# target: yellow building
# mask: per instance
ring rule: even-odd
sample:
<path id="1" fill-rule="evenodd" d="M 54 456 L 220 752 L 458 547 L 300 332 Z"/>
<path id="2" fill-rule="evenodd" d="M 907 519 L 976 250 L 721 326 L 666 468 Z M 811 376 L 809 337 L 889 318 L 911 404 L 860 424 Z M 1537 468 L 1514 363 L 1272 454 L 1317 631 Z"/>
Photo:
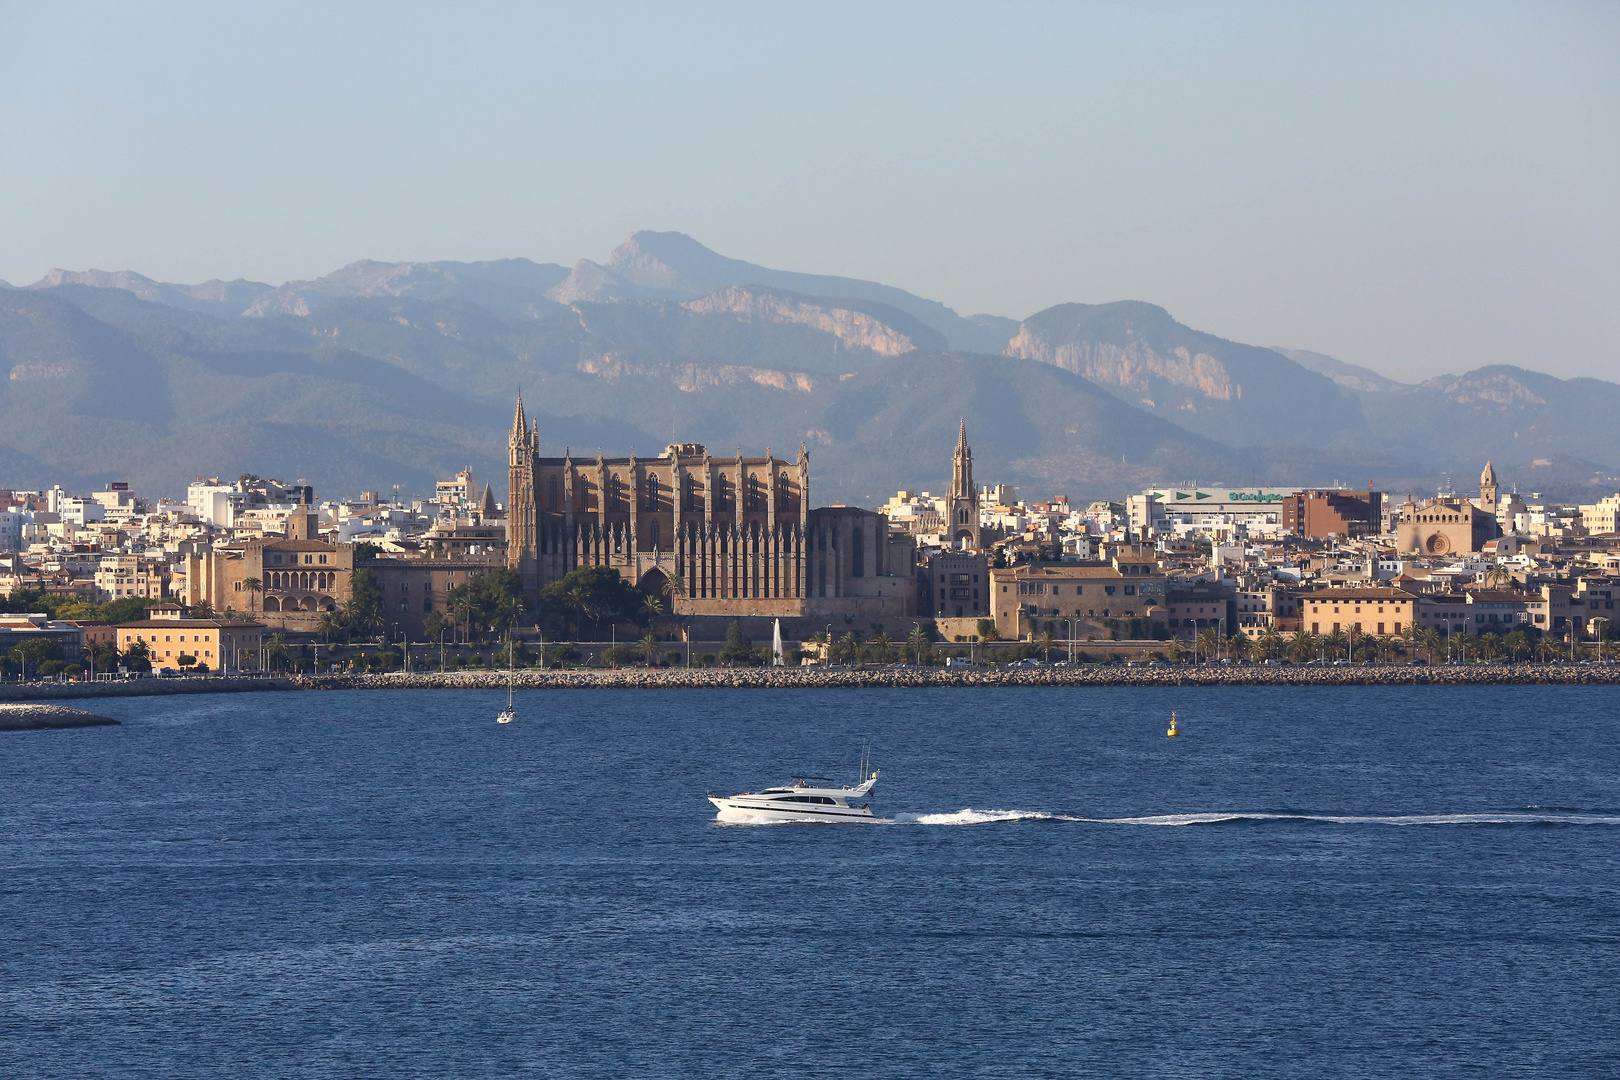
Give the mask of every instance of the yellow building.
<path id="1" fill-rule="evenodd" d="M 178 659 L 181 655 L 193 656 L 199 669 L 205 664 L 207 670 L 230 672 L 242 669 L 256 670 L 265 627 L 259 623 L 183 618 L 183 609 L 177 606 L 153 608 L 150 619 L 118 625 L 117 630 L 117 646 L 120 652 L 127 652 L 139 643 L 145 645 L 154 670 L 180 670 Z"/>
<path id="2" fill-rule="evenodd" d="M 1108 565 L 1030 565 L 990 570 L 992 612 L 998 637 L 1007 640 L 1020 639 L 1045 628 L 1046 622 L 1053 622 L 1058 633 L 1066 632 L 1063 623 L 1072 620 L 1075 637 L 1095 636 L 1105 620 L 1146 618 L 1161 622 L 1165 616 L 1165 579 L 1150 549 L 1120 547 Z"/>
<path id="3" fill-rule="evenodd" d="M 1314 634 L 1329 634 L 1342 631 L 1379 636 L 1399 635 L 1416 621 L 1416 596 L 1395 588 L 1340 588 L 1304 594 L 1299 599 L 1303 628 Z"/>

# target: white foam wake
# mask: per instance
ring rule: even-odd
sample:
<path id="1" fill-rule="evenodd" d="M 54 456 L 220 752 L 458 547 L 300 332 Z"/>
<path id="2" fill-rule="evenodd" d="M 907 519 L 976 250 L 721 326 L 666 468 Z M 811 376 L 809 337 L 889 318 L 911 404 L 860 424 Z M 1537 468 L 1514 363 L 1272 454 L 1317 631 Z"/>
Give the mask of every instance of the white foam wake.
<path id="1" fill-rule="evenodd" d="M 1024 810 L 979 810 L 965 808 L 953 812 L 922 814 L 896 814 L 895 823 L 930 825 L 972 825 L 1027 821 L 1044 821 L 1118 825 L 1174 826 L 1217 824 L 1238 821 L 1309 821 L 1339 824 L 1365 824 L 1399 826 L 1426 825 L 1562 824 L 1567 825 L 1620 825 L 1620 816 L 1594 813 L 1533 811 L 1398 815 L 1331 815 L 1235 811 L 1182 813 L 1110 818 L 1097 818 Z"/>
<path id="2" fill-rule="evenodd" d="M 897 814 L 894 820 L 898 823 L 933 825 L 969 825 L 1016 821 L 1078 821 L 1087 820 L 1082 818 L 1036 811 L 1008 810 L 975 810 L 970 807 L 955 812 L 914 815 L 908 814 Z"/>

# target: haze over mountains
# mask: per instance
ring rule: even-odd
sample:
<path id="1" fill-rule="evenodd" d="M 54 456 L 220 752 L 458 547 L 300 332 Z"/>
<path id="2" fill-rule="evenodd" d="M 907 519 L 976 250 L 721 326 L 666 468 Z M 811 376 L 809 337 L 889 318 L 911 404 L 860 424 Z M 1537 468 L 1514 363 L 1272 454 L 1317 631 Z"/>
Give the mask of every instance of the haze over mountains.
<path id="1" fill-rule="evenodd" d="M 519 386 L 550 450 L 656 453 L 669 441 L 701 441 L 717 454 L 810 446 L 815 502 L 879 502 L 898 487 L 943 489 L 959 416 L 967 416 L 979 478 L 1082 499 L 1123 495 L 1152 483 L 1193 479 L 1234 483 L 1345 483 L 1426 490 L 1444 470 L 1471 477 L 1487 457 L 1521 490 L 1588 492 L 1620 472 L 1620 385 L 1499 366 L 1409 385 L 1317 353 L 1237 344 L 1184 326 L 1152 303 L 1061 304 L 1020 320 L 970 315 L 878 282 L 774 270 L 721 256 L 680 233 L 637 232 L 601 262 L 355 263 L 311 282 L 164 284 L 130 271 L 53 272 L 29 287 L 0 292 L 0 487 L 127 480 L 148 493 L 178 493 L 195 474 L 300 476 L 330 495 L 370 488 L 430 491 L 432 480 L 466 466 L 501 490 L 512 396 Z"/>

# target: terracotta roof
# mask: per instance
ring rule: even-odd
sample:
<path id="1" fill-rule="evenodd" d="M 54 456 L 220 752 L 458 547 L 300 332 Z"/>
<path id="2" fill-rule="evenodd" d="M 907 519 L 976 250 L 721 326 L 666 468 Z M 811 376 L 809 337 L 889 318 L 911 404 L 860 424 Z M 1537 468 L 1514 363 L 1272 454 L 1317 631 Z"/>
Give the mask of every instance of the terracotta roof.
<path id="1" fill-rule="evenodd" d="M 266 625 L 253 622 L 234 622 L 226 620 L 198 619 L 163 619 L 161 620 L 143 620 L 134 622 L 119 624 L 117 629 L 155 629 L 184 627 L 189 628 L 217 628 L 264 629 Z"/>

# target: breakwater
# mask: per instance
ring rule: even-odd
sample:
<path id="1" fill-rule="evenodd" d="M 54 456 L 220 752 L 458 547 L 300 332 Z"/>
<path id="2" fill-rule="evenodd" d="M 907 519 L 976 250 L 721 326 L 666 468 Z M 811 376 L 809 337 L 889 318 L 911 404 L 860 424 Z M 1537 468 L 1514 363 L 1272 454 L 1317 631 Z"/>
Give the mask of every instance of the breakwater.
<path id="1" fill-rule="evenodd" d="M 0 702 L 44 701 L 65 699 L 161 696 L 190 694 L 283 691 L 295 689 L 294 681 L 283 678 L 247 678 L 223 676 L 219 677 L 149 678 L 99 682 L 28 683 L 0 685 Z"/>
<path id="2" fill-rule="evenodd" d="M 0 704 L 0 731 L 55 729 L 117 725 L 121 722 L 111 718 L 52 704 Z"/>
<path id="3" fill-rule="evenodd" d="M 733 668 L 516 671 L 512 681 L 518 689 L 718 689 L 992 687 L 1059 686 L 1224 686 L 1503 685 L 1546 684 L 1551 685 L 1620 684 L 1620 665 L 1442 665 L 1438 666 L 1310 667 L 1207 666 L 1160 668 L 1130 668 L 1108 665 L 1068 668 L 952 669 L 930 668 L 882 668 L 847 670 Z M 508 684 L 505 671 L 443 673 L 401 673 L 296 677 L 293 684 L 307 690 L 382 689 L 502 689 Z"/>

